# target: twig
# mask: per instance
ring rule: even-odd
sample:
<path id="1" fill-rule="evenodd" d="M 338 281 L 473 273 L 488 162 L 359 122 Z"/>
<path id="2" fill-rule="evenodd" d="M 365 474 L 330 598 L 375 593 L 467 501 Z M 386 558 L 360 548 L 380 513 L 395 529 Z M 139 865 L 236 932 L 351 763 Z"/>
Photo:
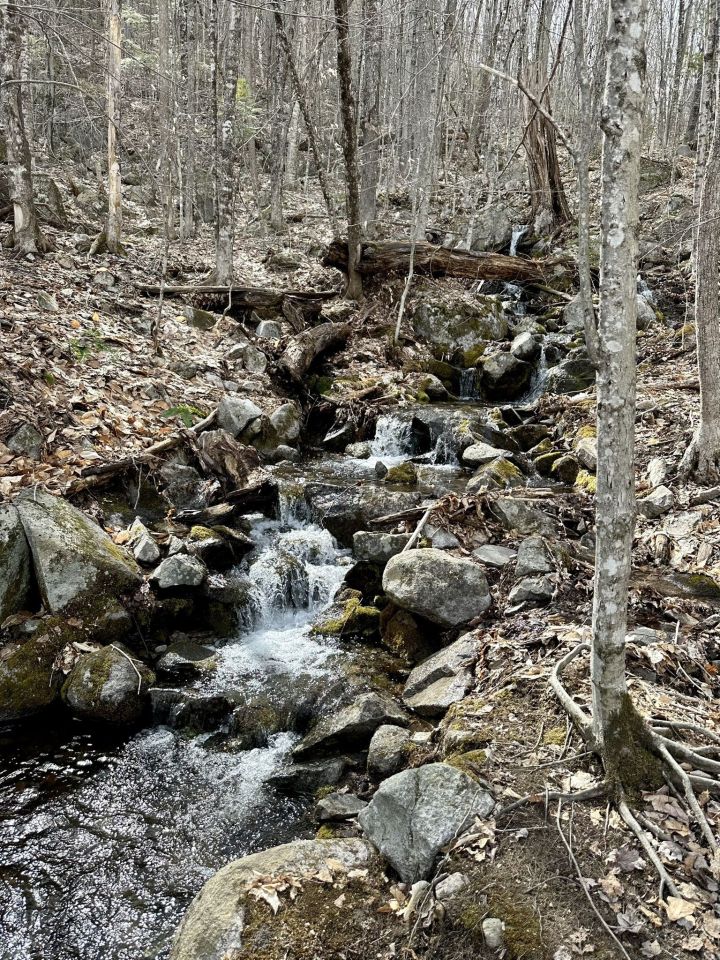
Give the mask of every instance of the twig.
<path id="1" fill-rule="evenodd" d="M 430 505 L 418 523 L 412 535 L 403 548 L 401 552 L 407 551 L 413 548 L 420 537 L 421 533 L 429 518 L 434 508 L 434 505 Z"/>
<path id="2" fill-rule="evenodd" d="M 138 677 L 138 686 L 137 695 L 140 696 L 142 685 L 142 676 L 136 666 L 134 661 L 130 656 L 117 646 L 113 644 L 110 644 L 111 647 L 125 657 L 131 665 L 135 671 Z"/>

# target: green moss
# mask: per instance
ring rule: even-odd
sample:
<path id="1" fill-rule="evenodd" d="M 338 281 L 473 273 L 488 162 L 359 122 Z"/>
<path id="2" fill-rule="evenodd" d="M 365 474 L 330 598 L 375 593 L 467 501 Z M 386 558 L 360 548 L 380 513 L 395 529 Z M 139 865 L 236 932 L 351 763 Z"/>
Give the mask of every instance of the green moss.
<path id="1" fill-rule="evenodd" d="M 315 838 L 319 840 L 327 840 L 336 838 L 339 835 L 336 827 L 325 824 L 320 827 L 317 832 Z"/>
<path id="2" fill-rule="evenodd" d="M 571 455 L 565 455 L 558 458 L 552 465 L 550 473 L 552 478 L 562 483 L 570 485 L 574 483 L 580 471 L 580 466 L 577 460 Z"/>
<path id="3" fill-rule="evenodd" d="M 543 943 L 541 922 L 529 897 L 525 900 L 519 895 L 519 891 L 495 889 L 490 892 L 488 907 L 488 915 L 496 916 L 505 923 L 504 940 L 508 960 L 546 960 L 548 953 Z"/>
<path id="4" fill-rule="evenodd" d="M 463 365 L 465 369 L 476 367 L 482 358 L 485 352 L 487 344 L 485 342 L 474 346 L 464 351 L 462 355 Z"/>
<path id="5" fill-rule="evenodd" d="M 553 449 L 550 439 L 546 437 L 534 446 L 529 452 L 530 456 L 535 459 L 545 454 L 551 453 Z"/>
<path id="6" fill-rule="evenodd" d="M 328 784 L 320 787 L 316 790 L 315 795 L 315 800 L 319 801 L 325 798 L 333 793 L 337 790 L 336 786 Z"/>
<path id="7" fill-rule="evenodd" d="M 390 468 L 385 478 L 385 482 L 388 483 L 406 486 L 416 486 L 418 478 L 417 470 L 414 464 L 409 461 Z"/>
<path id="8" fill-rule="evenodd" d="M 424 404 L 431 402 L 428 394 L 421 390 L 415 396 L 416 402 Z"/>
<path id="9" fill-rule="evenodd" d="M 565 727 L 561 726 L 557 726 L 550 729 L 545 732 L 542 742 L 546 745 L 550 745 L 563 746 L 567 736 L 567 731 Z"/>
<path id="10" fill-rule="evenodd" d="M 575 486 L 594 496 L 597 488 L 597 477 L 586 470 L 580 470 L 577 475 L 575 481 Z"/>
<path id="11" fill-rule="evenodd" d="M 621 796 L 624 792 L 632 798 L 639 798 L 643 791 L 657 789 L 664 784 L 663 764 L 653 750 L 651 734 L 644 720 L 635 707 L 630 696 L 625 694 L 619 711 L 609 719 L 605 733 L 602 755 L 607 780 Z"/>
<path id="12" fill-rule="evenodd" d="M 191 542 L 198 542 L 208 540 L 217 539 L 218 537 L 217 533 L 210 528 L 199 525 L 196 525 L 191 528 L 188 538 Z"/>
<path id="13" fill-rule="evenodd" d="M 357 636 L 368 639 L 376 635 L 380 625 L 380 612 L 377 608 L 363 605 L 359 596 L 351 596 L 337 607 L 333 607 L 327 616 L 313 626 L 312 633 L 319 636 Z"/>
<path id="14" fill-rule="evenodd" d="M 333 384 L 333 379 L 327 376 L 313 375 L 308 379 L 308 388 L 311 393 L 323 396 L 327 395 L 331 392 Z"/>
<path id="15" fill-rule="evenodd" d="M 554 463 L 563 456 L 562 452 L 557 450 L 551 450 L 550 452 L 544 453 L 534 459 L 535 466 L 538 472 L 543 476 L 549 477 L 551 473 Z"/>
<path id="16" fill-rule="evenodd" d="M 459 753 L 455 753 L 445 758 L 445 762 L 455 767 L 473 779 L 478 780 L 482 769 L 487 762 L 487 754 L 485 750 L 478 749 L 468 751 Z"/>
<path id="17" fill-rule="evenodd" d="M 576 443 L 584 439 L 595 439 L 597 436 L 597 428 L 593 425 L 584 425 L 583 427 L 579 428 L 574 437 Z"/>

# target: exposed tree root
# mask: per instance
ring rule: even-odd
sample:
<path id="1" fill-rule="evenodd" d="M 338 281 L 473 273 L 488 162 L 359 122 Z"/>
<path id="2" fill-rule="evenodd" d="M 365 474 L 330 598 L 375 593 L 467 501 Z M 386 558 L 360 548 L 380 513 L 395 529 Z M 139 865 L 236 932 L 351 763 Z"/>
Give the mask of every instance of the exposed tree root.
<path id="1" fill-rule="evenodd" d="M 720 478 L 720 442 L 713 443 L 702 437 L 700 431 L 696 432 L 681 461 L 678 472 L 681 478 L 686 480 L 691 477 L 701 484 L 710 484 L 717 483 Z"/>
<path id="2" fill-rule="evenodd" d="M 669 783 L 683 791 L 685 801 L 716 863 L 720 857 L 720 847 L 696 794 L 696 788 L 720 796 L 720 778 L 712 775 L 720 775 L 720 762 L 707 755 L 718 752 L 720 736 L 700 726 L 690 723 L 651 719 L 646 726 L 643 719 L 642 747 L 656 756 Z M 589 643 L 581 643 L 564 656 L 556 665 L 551 674 L 550 685 L 562 706 L 583 737 L 590 750 L 599 756 L 614 783 L 608 785 L 614 792 L 617 809 L 624 822 L 634 833 L 660 877 L 660 896 L 666 888 L 672 896 L 679 896 L 678 890 L 655 850 L 650 835 L 663 839 L 661 830 L 649 820 L 632 812 L 628 802 L 627 785 L 615 779 L 616 770 L 611 771 L 595 736 L 590 715 L 573 698 L 562 682 L 564 671 L 579 655 L 590 650 Z M 686 730 L 713 741 L 709 747 L 692 747 L 668 736 L 676 730 Z M 691 771 L 685 770 L 680 761 L 691 767 Z"/>

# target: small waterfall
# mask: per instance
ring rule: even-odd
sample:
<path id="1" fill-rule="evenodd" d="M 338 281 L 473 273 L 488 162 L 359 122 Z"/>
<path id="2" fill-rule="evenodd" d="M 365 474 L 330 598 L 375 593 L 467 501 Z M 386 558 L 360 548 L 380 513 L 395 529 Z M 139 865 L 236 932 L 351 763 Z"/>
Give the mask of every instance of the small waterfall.
<path id="1" fill-rule="evenodd" d="M 462 370 L 460 374 L 459 391 L 459 396 L 461 400 L 476 400 L 480 396 L 479 389 L 479 385 L 480 377 L 479 372 L 476 368 L 472 367 L 467 369 Z"/>
<path id="2" fill-rule="evenodd" d="M 379 459 L 404 458 L 412 452 L 412 432 L 410 420 L 402 420 L 398 417 L 393 415 L 382 415 L 377 419 L 375 436 L 371 443 L 372 457 Z"/>
<path id="3" fill-rule="evenodd" d="M 528 231 L 528 225 L 517 225 L 513 227 L 509 252 L 510 257 L 517 256 L 517 249 L 519 241 L 523 235 Z"/>
<path id="4" fill-rule="evenodd" d="M 546 380 L 548 375 L 548 368 L 546 356 L 545 343 L 543 342 L 535 370 L 529 387 L 527 392 L 523 397 L 521 402 L 525 404 L 534 402 L 544 393 Z"/>

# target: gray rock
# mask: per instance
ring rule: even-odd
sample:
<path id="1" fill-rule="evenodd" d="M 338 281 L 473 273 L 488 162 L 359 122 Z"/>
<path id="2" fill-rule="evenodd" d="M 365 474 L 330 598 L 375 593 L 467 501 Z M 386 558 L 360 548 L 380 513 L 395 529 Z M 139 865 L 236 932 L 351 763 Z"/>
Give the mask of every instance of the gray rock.
<path id="1" fill-rule="evenodd" d="M 527 331 L 518 334 L 513 340 L 510 349 L 511 354 L 518 359 L 527 362 L 531 362 L 537 359 L 541 351 L 541 343 L 538 337 L 533 335 L 531 332 Z"/>
<path id="2" fill-rule="evenodd" d="M 265 353 L 251 344 L 244 350 L 243 363 L 245 368 L 249 373 L 256 374 L 264 374 L 267 368 L 267 357 Z"/>
<path id="3" fill-rule="evenodd" d="M 299 439 L 301 427 L 301 414 L 295 403 L 286 403 L 277 408 L 270 416 L 270 421 L 276 433 L 278 440 L 282 443 L 293 443 Z"/>
<path id="4" fill-rule="evenodd" d="M 290 876 L 309 880 L 321 869 L 327 869 L 327 860 L 339 860 L 347 870 L 367 867 L 373 856 L 373 849 L 368 843 L 359 839 L 340 839 L 336 840 L 300 840 L 257 853 L 229 863 L 208 880 L 191 904 L 177 932 L 170 955 L 170 960 L 219 960 L 246 952 L 247 946 L 244 928 L 248 914 L 247 903 L 257 904 L 254 899 L 247 900 L 249 890 L 259 876 Z M 264 934 L 269 956 L 283 956 L 287 949 L 279 942 L 273 944 L 274 929 L 272 913 L 267 909 L 269 927 Z"/>
<path id="5" fill-rule="evenodd" d="M 463 892 L 469 885 L 470 881 L 466 874 L 459 872 L 454 872 L 446 877 L 435 886 L 435 895 L 436 899 L 442 902 L 447 902 L 453 900 Z"/>
<path id="6" fill-rule="evenodd" d="M 353 551 L 356 559 L 366 561 L 380 565 L 384 565 L 394 556 L 403 550 L 410 538 L 409 534 L 395 534 L 380 532 L 358 531 L 353 536 Z"/>
<path id="7" fill-rule="evenodd" d="M 235 439 L 244 432 L 249 425 L 262 416 L 262 410 L 254 403 L 248 399 L 235 396 L 227 396 L 219 403 L 217 417 L 219 426 L 231 434 Z"/>
<path id="8" fill-rule="evenodd" d="M 508 334 L 508 321 L 501 302 L 498 298 L 490 296 L 473 296 L 466 294 L 434 300 L 426 298 L 420 301 L 414 311 L 413 320 L 414 330 L 416 334 L 448 353 L 458 349 L 467 350 L 481 345 L 488 340 L 503 340 Z"/>
<path id="9" fill-rule="evenodd" d="M 493 505 L 493 511 L 500 520 L 505 529 L 522 534 L 538 533 L 544 536 L 551 536 L 557 532 L 556 522 L 549 516 L 518 497 L 506 497 L 497 499 Z"/>
<path id="10" fill-rule="evenodd" d="M 649 519 L 654 519 L 658 518 L 671 510 L 674 504 L 674 497 L 672 491 L 664 485 L 660 485 L 647 496 L 638 500 L 638 511 L 644 516 Z"/>
<path id="11" fill-rule="evenodd" d="M 335 424 L 326 434 L 322 441 L 322 446 L 327 450 L 339 452 L 345 449 L 347 445 L 353 442 L 356 434 L 356 427 L 352 420 L 348 420 L 340 425 Z"/>
<path id="12" fill-rule="evenodd" d="M 49 612 L 104 613 L 109 608 L 116 608 L 119 595 L 136 589 L 142 584 L 142 577 L 134 560 L 120 547 L 115 544 L 102 529 L 66 501 L 38 489 L 18 497 L 15 501 L 32 554 L 36 577 L 44 606 Z"/>
<path id="13" fill-rule="evenodd" d="M 552 573 L 555 569 L 555 565 L 549 549 L 544 539 L 536 535 L 523 540 L 519 545 L 515 573 L 518 579 L 535 574 Z"/>
<path id="14" fill-rule="evenodd" d="M 130 528 L 130 541 L 135 559 L 140 563 L 151 565 L 156 563 L 160 557 L 160 550 L 148 530 L 139 518 L 136 518 Z"/>
<path id="15" fill-rule="evenodd" d="M 343 749 L 364 748 L 377 728 L 387 722 L 406 726 L 408 719 L 406 713 L 393 701 L 384 695 L 376 693 L 367 693 L 359 696 L 355 702 L 339 711 L 320 720 L 293 750 L 294 757 L 302 758 L 316 753 L 339 748 Z"/>
<path id="16" fill-rule="evenodd" d="M 404 882 L 412 884 L 428 876 L 442 847 L 473 824 L 474 817 L 488 818 L 495 805 L 492 796 L 469 777 L 452 766 L 442 763 L 432 763 L 419 768 L 402 771 L 382 783 L 367 808 L 360 813 L 359 820 L 365 835 L 390 863 Z"/>
<path id="17" fill-rule="evenodd" d="M 201 585 L 207 577 L 207 569 L 204 563 L 197 557 L 179 553 L 162 561 L 153 573 L 151 578 L 156 582 L 159 589 L 166 590 L 187 587 L 195 588 Z"/>
<path id="18" fill-rule="evenodd" d="M 338 783 L 346 769 L 346 761 L 341 756 L 313 761 L 291 763 L 269 778 L 269 782 L 274 788 L 282 792 L 303 793 L 314 793 L 321 787 Z"/>
<path id="19" fill-rule="evenodd" d="M 640 330 L 646 330 L 656 319 L 655 312 L 644 296 L 638 294 L 636 298 L 637 312 L 637 328 Z"/>
<path id="20" fill-rule="evenodd" d="M 653 488 L 659 487 L 664 483 L 668 476 L 669 468 L 667 460 L 661 457 L 655 457 L 648 462 L 647 475 L 648 481 Z"/>
<path id="21" fill-rule="evenodd" d="M 515 606 L 527 602 L 540 604 L 550 602 L 554 596 L 555 588 L 552 580 L 548 575 L 543 576 L 527 577 L 520 581 L 510 592 L 508 599 L 511 606 Z"/>
<path id="22" fill-rule="evenodd" d="M 272 320 L 262 320 L 256 329 L 256 336 L 264 339 L 277 340 L 281 339 L 283 333 L 281 325 L 279 322 Z"/>
<path id="23" fill-rule="evenodd" d="M 498 950 L 504 946 L 504 935 L 505 925 L 503 921 L 498 918 L 488 917 L 482 921 L 482 932 L 485 943 L 489 948 Z"/>
<path id="24" fill-rule="evenodd" d="M 422 716 L 433 717 L 443 714 L 452 704 L 463 699 L 473 682 L 472 668 L 477 658 L 479 644 L 477 636 L 472 632 L 461 637 L 451 645 L 430 656 L 411 671 L 403 692 L 403 703 Z"/>
<path id="25" fill-rule="evenodd" d="M 473 555 L 485 565 L 499 569 L 503 568 L 517 556 L 517 551 L 506 547 L 490 544 L 485 544 L 474 550 Z"/>
<path id="26" fill-rule="evenodd" d="M 390 724 L 383 724 L 374 732 L 368 748 L 367 767 L 368 776 L 375 780 L 381 780 L 396 773 L 405 766 L 409 752 L 410 738 L 409 732 L 401 727 Z"/>
<path id="27" fill-rule="evenodd" d="M 52 313 L 58 313 L 59 311 L 57 300 L 54 294 L 50 294 L 44 291 L 39 291 L 37 297 L 38 306 L 42 309 Z"/>
<path id="28" fill-rule="evenodd" d="M 521 395 L 528 386 L 532 373 L 532 366 L 509 353 L 498 353 L 483 359 L 482 365 L 483 371 L 482 381 L 484 394 L 491 399 L 514 399 Z"/>
<path id="29" fill-rule="evenodd" d="M 584 333 L 584 312 L 580 296 L 578 295 L 563 308 L 561 315 L 561 319 L 564 325 L 565 332 L 570 333 Z"/>
<path id="30" fill-rule="evenodd" d="M 472 225 L 472 237 L 471 250 L 476 252 L 491 251 L 499 251 L 509 246 L 512 238 L 513 228 L 512 221 L 508 210 L 502 207 L 493 206 L 478 213 Z"/>
<path id="31" fill-rule="evenodd" d="M 208 505 L 208 499 L 205 487 L 198 471 L 193 467 L 174 461 L 169 461 L 160 468 L 159 472 L 163 485 L 162 493 L 166 500 L 177 509 L 200 509 Z"/>
<path id="32" fill-rule="evenodd" d="M 58 697 L 62 674 L 54 668 L 56 658 L 68 639 L 67 633 L 58 628 L 58 623 L 47 625 L 42 620 L 35 633 L 19 647 L 8 654 L 7 648 L 3 650 L 4 658 L 0 660 L 0 724 L 15 722 L 38 713 L 52 705 Z"/>
<path id="33" fill-rule="evenodd" d="M 42 458 L 45 442 L 44 437 L 36 427 L 29 423 L 25 423 L 7 439 L 6 446 L 15 454 L 37 460 Z"/>
<path id="34" fill-rule="evenodd" d="M 459 539 L 453 534 L 441 527 L 427 523 L 423 529 L 422 534 L 424 539 L 430 542 L 433 547 L 440 550 L 444 550 L 455 549 L 461 546 Z"/>
<path id="35" fill-rule="evenodd" d="M 597 442 L 596 438 L 587 437 L 579 440 L 575 446 L 575 455 L 582 466 L 594 473 L 597 468 Z"/>
<path id="36" fill-rule="evenodd" d="M 190 305 L 183 306 L 182 314 L 191 326 L 201 330 L 209 330 L 213 328 L 218 321 L 218 317 L 214 314 L 208 311 L 194 307 Z"/>
<path id="37" fill-rule="evenodd" d="M 491 604 L 491 598 L 486 577 L 481 566 L 469 560 L 452 557 L 434 548 L 407 551 L 390 559 L 383 574 L 383 590 L 400 607 L 445 627 L 451 627 L 470 621 L 488 609 Z"/>
<path id="38" fill-rule="evenodd" d="M 186 552 L 186 548 L 185 543 L 181 539 L 174 535 L 171 535 L 168 540 L 167 545 L 167 552 L 168 556 L 173 556 L 179 553 Z"/>
<path id="39" fill-rule="evenodd" d="M 583 348 L 579 348 L 571 351 L 565 359 L 549 370 L 546 382 L 546 392 L 558 394 L 569 394 L 582 392 L 590 388 L 595 382 L 595 370 Z"/>
<path id="40" fill-rule="evenodd" d="M 344 451 L 346 456 L 358 459 L 368 459 L 372 454 L 372 445 L 366 441 L 361 441 L 348 444 Z"/>
<path id="41" fill-rule="evenodd" d="M 482 442 L 472 444 L 464 450 L 461 457 L 463 464 L 473 469 L 488 463 L 505 454 L 504 450 L 496 448 L 486 443 Z"/>
<path id="42" fill-rule="evenodd" d="M 84 655 L 72 669 L 62 689 L 62 697 L 76 717 L 123 726 L 131 726 L 139 723 L 148 706 L 148 689 L 155 681 L 155 675 L 148 667 L 126 648 L 114 644 Z"/>
<path id="43" fill-rule="evenodd" d="M 29 597 L 32 573 L 30 551 L 19 514 L 16 508 L 9 503 L 0 504 L 0 625 L 8 617 L 24 609 Z"/>
<path id="44" fill-rule="evenodd" d="M 208 647 L 203 646 L 188 638 L 173 641 L 155 666 L 157 671 L 170 677 L 180 679 L 190 677 L 200 676 L 214 669 L 216 662 L 215 651 Z"/>
<path id="45" fill-rule="evenodd" d="M 320 821 L 340 821 L 354 819 L 369 803 L 350 793 L 342 793 L 334 792 L 318 802 L 316 808 Z"/>
<path id="46" fill-rule="evenodd" d="M 402 491 L 394 491 L 371 484 L 365 484 L 359 487 L 344 487 L 337 485 L 322 483 L 308 483 L 305 487 L 305 500 L 323 526 L 344 546 L 352 546 L 354 533 L 361 530 L 367 530 L 371 520 L 381 516 L 418 506 L 423 502 L 423 497 L 418 493 Z"/>

